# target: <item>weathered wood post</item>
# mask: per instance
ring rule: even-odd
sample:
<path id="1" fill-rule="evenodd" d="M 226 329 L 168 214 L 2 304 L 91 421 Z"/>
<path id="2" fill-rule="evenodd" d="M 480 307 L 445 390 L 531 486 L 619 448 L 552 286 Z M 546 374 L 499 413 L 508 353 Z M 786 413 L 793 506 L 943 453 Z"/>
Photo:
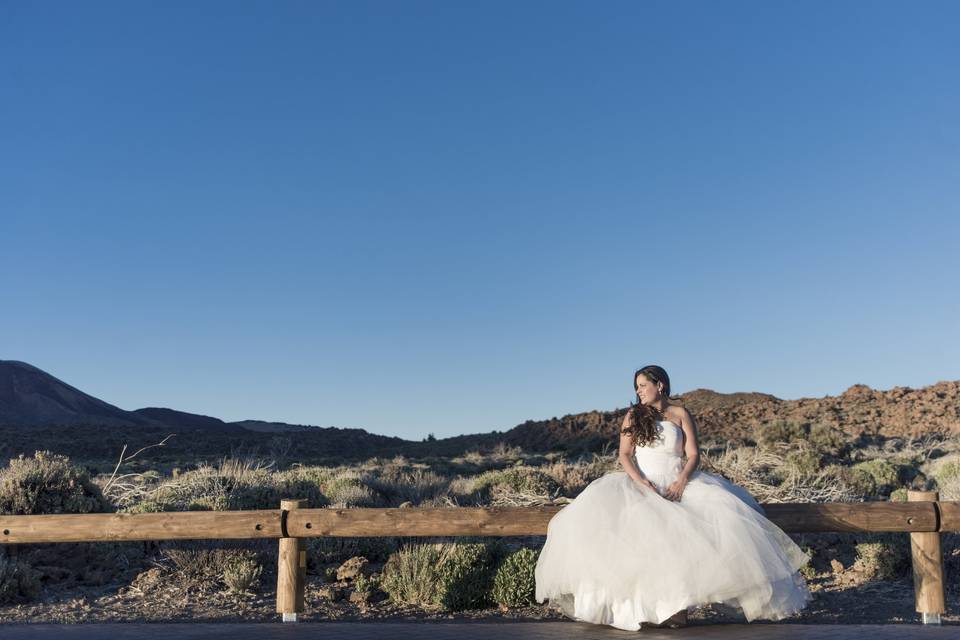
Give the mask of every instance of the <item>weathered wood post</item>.
<path id="1" fill-rule="evenodd" d="M 913 578 L 915 590 L 916 611 L 921 613 L 922 624 L 941 624 L 941 616 L 945 611 L 944 577 L 940 533 L 935 532 L 910 532 Z M 907 495 L 908 501 L 937 502 L 939 497 L 937 491 L 920 491 L 908 490 Z"/>
<path id="2" fill-rule="evenodd" d="M 277 612 L 281 614 L 283 622 L 296 622 L 298 613 L 304 611 L 304 597 L 306 573 L 306 557 L 305 544 L 302 538 L 288 538 L 287 523 L 288 512 L 306 506 L 307 501 L 302 499 L 281 500 L 281 529 L 282 537 L 279 541 L 277 598 Z"/>

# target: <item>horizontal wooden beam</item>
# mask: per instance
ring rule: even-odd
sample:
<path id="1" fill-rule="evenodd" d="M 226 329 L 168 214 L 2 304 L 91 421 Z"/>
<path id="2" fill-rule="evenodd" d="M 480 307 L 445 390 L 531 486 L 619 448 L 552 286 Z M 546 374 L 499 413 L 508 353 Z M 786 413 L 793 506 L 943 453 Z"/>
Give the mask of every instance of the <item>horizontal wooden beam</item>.
<path id="1" fill-rule="evenodd" d="M 940 512 L 940 526 L 938 530 L 942 532 L 960 532 L 960 502 L 956 501 L 943 501 L 936 503 Z"/>
<path id="2" fill-rule="evenodd" d="M 546 535 L 548 521 L 563 507 L 555 506 L 532 507 L 387 508 L 327 509 L 299 509 L 288 514 L 287 529 L 291 537 L 315 537 L 324 536 L 343 537 L 366 536 L 489 536 Z"/>
<path id="3" fill-rule="evenodd" d="M 195 539 L 231 539 L 282 538 L 281 510 L 262 510 L 258 511 L 201 511 L 134 514 L 120 513 L 96 514 L 67 514 L 0 516 L 0 543 L 19 543 L 129 541 Z"/>
<path id="4" fill-rule="evenodd" d="M 446 536 L 469 535 L 494 536 L 525 535 L 546 535 L 549 520 L 562 507 L 500 507 L 500 508 L 302 509 L 290 513 L 287 525 L 289 535 L 295 537 L 333 536 L 338 537 L 369 536 Z M 769 519 L 787 532 L 912 532 L 937 531 L 937 512 L 933 503 L 918 504 L 912 503 L 869 502 L 865 503 L 796 503 L 763 505 Z"/>
<path id="5" fill-rule="evenodd" d="M 95 514 L 0 516 L 0 544 L 198 539 L 230 539 L 380 536 L 507 536 L 546 535 L 549 520 L 564 507 L 556 506 L 526 507 L 298 509 L 286 512 L 286 532 L 281 529 L 281 510 L 176 512 L 137 514 Z M 918 503 L 882 502 L 855 503 L 791 503 L 762 505 L 769 519 L 787 532 L 912 532 L 960 531 L 960 502 Z"/>
<path id="6" fill-rule="evenodd" d="M 879 502 L 861 502 L 857 503 L 798 503 L 766 504 L 762 505 L 769 519 L 786 532 L 930 532 L 938 530 L 938 518 L 935 503 Z"/>

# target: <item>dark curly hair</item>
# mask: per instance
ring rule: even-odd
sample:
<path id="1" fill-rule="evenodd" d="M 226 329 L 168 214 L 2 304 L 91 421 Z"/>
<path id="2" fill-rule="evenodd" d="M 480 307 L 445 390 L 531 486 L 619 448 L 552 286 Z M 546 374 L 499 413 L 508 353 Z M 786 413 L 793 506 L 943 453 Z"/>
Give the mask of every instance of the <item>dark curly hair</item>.
<path id="1" fill-rule="evenodd" d="M 663 413 L 653 406 L 641 404 L 635 381 L 640 374 L 655 384 L 663 384 L 663 397 L 670 398 L 670 384 L 669 377 L 664 369 L 656 365 L 649 365 L 637 370 L 632 379 L 636 398 L 636 402 L 629 407 L 628 412 L 627 426 L 620 431 L 630 435 L 633 446 L 645 446 L 657 439 L 657 422 L 664 419 Z"/>

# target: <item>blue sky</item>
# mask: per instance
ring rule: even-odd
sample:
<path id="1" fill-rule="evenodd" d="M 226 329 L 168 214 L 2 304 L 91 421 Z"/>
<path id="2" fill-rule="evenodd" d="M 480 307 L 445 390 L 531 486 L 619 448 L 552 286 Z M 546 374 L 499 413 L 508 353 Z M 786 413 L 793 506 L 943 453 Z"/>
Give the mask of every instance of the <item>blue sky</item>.
<path id="1" fill-rule="evenodd" d="M 0 2 L 0 358 L 23 360 L 123 409 L 162 405 L 234 420 L 250 418 L 347 427 L 416 439 L 509 428 L 524 421 L 629 404 L 633 369 L 652 362 L 668 369 L 676 393 L 704 387 L 723 392 L 762 391 L 784 398 L 836 395 L 857 382 L 883 389 L 959 379 L 960 43 L 960 5 L 953 2 L 351 2 Z"/>

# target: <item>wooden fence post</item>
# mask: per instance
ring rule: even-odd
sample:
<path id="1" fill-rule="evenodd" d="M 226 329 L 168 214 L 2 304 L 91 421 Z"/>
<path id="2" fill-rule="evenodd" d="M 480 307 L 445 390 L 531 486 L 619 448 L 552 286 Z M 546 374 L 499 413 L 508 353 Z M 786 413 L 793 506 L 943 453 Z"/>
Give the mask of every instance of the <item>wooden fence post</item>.
<path id="1" fill-rule="evenodd" d="M 941 616 L 945 611 L 944 577 L 940 535 L 940 532 L 910 532 L 913 577 L 915 590 L 916 611 L 921 613 L 922 624 L 941 624 Z M 937 491 L 920 491 L 908 490 L 907 495 L 908 501 L 937 502 L 939 497 Z"/>
<path id="2" fill-rule="evenodd" d="M 302 499 L 281 500 L 281 529 L 283 537 L 279 541 L 277 597 L 277 612 L 281 614 L 283 622 L 296 622 L 298 613 L 302 612 L 304 608 L 304 598 L 306 571 L 306 557 L 305 544 L 303 538 L 289 538 L 287 530 L 287 518 L 288 512 L 306 506 L 307 501 Z"/>

